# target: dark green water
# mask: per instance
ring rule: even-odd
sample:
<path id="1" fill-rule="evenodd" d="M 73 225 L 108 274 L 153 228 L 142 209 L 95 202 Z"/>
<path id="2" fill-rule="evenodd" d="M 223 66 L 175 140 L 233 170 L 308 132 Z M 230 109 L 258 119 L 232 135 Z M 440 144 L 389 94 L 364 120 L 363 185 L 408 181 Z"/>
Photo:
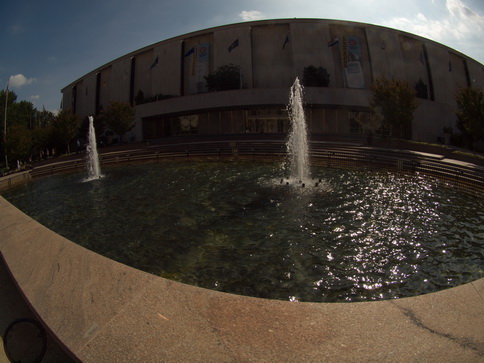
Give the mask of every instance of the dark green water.
<path id="1" fill-rule="evenodd" d="M 477 199 L 421 178 L 406 178 L 392 174 L 319 168 L 313 168 L 312 173 L 324 181 L 316 188 L 296 188 L 279 184 L 280 173 L 274 164 L 247 162 L 171 162 L 120 167 L 103 170 L 106 178 L 83 184 L 84 174 L 53 176 L 4 193 L 5 198 L 46 226 L 77 243 L 110 258 L 148 272 L 198 286 L 239 294 L 268 298 L 305 301 L 361 301 L 405 297 L 436 291 L 484 277 L 484 199 Z"/>

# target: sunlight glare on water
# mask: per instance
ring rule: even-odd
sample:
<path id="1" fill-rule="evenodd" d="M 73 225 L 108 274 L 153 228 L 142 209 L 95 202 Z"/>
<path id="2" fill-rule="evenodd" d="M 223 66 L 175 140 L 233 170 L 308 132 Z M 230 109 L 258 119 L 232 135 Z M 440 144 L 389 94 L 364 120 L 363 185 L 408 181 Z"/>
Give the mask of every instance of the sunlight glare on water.
<path id="1" fill-rule="evenodd" d="M 278 167 L 267 163 L 241 162 L 170 162 L 108 169 L 97 183 L 80 183 L 83 176 L 79 174 L 53 176 L 4 193 L 7 199 L 43 224 L 77 243 L 106 256 L 144 271 L 198 286 L 245 295 L 296 301 L 361 301 L 405 297 L 439 290 L 474 280 L 483 276 L 484 264 L 484 200 L 465 195 L 434 182 L 417 177 L 407 178 L 388 173 L 374 173 L 313 167 L 313 173 L 322 178 L 321 187 L 309 188 L 303 193 L 280 183 Z"/>

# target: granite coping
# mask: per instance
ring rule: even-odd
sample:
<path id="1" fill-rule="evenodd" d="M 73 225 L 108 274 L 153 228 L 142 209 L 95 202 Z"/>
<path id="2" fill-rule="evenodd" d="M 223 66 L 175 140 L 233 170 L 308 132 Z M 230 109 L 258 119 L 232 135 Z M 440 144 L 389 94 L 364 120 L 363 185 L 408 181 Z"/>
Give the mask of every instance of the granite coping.
<path id="1" fill-rule="evenodd" d="M 41 321 L 79 360 L 87 362 L 140 361 L 147 362 L 178 361 L 442 361 L 484 362 L 484 279 L 439 292 L 415 297 L 374 302 L 344 303 L 304 303 L 254 298 L 213 291 L 172 281 L 137 270 L 94 253 L 66 239 L 33 220 L 0 196 L 0 251 L 13 278 Z"/>

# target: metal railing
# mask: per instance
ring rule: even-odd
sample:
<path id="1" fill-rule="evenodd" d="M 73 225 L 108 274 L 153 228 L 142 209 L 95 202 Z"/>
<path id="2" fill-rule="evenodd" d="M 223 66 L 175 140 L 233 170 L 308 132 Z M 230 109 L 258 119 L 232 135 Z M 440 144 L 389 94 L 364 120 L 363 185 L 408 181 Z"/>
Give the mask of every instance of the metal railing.
<path id="1" fill-rule="evenodd" d="M 310 148 L 311 164 L 337 168 L 364 169 L 374 171 L 385 171 L 411 175 L 419 175 L 435 178 L 449 185 L 479 196 L 484 196 L 484 168 L 467 163 L 446 159 L 443 156 L 409 151 L 366 147 L 356 145 L 313 142 Z M 264 157 L 281 158 L 287 154 L 284 142 L 280 140 L 258 141 L 226 141 L 183 143 L 164 145 L 155 145 L 140 149 L 100 154 L 100 165 L 106 167 L 121 164 L 131 164 L 172 159 L 219 158 L 219 159 L 258 158 Z M 80 171 L 85 170 L 85 162 L 82 158 L 74 160 L 58 162 L 33 168 L 30 173 L 33 178 L 65 172 Z"/>

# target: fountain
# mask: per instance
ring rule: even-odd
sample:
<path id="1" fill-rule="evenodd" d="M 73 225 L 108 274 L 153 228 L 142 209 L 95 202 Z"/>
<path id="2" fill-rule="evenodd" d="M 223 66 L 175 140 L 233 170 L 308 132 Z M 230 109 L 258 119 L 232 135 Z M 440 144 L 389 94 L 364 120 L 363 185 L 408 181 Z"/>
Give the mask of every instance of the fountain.
<path id="1" fill-rule="evenodd" d="M 309 169 L 308 145 L 306 124 L 302 100 L 302 92 L 303 88 L 300 83 L 297 77 L 291 88 L 289 100 L 288 110 L 291 126 L 291 130 L 286 145 L 289 157 L 289 182 L 296 182 L 306 184 L 310 176 Z"/>
<path id="2" fill-rule="evenodd" d="M 291 131 L 287 141 L 288 159 L 288 178 L 286 184 L 272 163 L 247 161 L 191 161 L 163 162 L 110 169 L 110 176 L 101 179 L 92 117 L 89 117 L 88 180 L 99 179 L 99 183 L 79 183 L 79 174 L 57 175 L 37 181 L 21 193 L 5 192 L 7 199 L 46 226 L 81 245 L 115 260 L 154 274 L 186 283 L 222 291 L 265 298 L 320 302 L 365 301 L 405 297 L 436 291 L 480 278 L 483 274 L 482 229 L 484 198 L 477 199 L 418 176 L 410 178 L 396 174 L 337 169 L 313 165 L 312 173 L 323 176 L 313 189 L 310 182 L 307 135 L 302 103 L 302 88 L 297 78 L 291 88 L 289 110 Z M 299 186 L 295 188 L 279 187 L 274 178 L 278 173 L 281 184 Z"/>
<path id="3" fill-rule="evenodd" d="M 94 120 L 92 116 L 89 116 L 88 146 L 87 147 L 87 165 L 88 177 L 83 181 L 90 181 L 98 179 L 102 177 L 101 171 L 100 169 L 99 158 L 97 150 L 97 145 L 94 124 Z"/>

